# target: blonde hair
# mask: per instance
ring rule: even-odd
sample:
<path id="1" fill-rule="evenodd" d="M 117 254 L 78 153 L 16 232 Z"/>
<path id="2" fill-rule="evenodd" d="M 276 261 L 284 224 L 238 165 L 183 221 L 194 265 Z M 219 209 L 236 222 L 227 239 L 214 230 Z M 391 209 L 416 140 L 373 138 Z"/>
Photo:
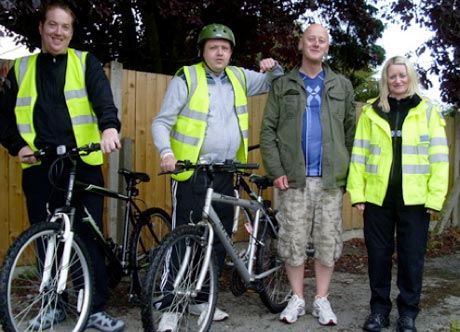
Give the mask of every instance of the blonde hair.
<path id="1" fill-rule="evenodd" d="M 406 68 L 409 80 L 409 85 L 407 93 L 407 96 L 412 96 L 415 94 L 421 95 L 419 84 L 418 75 L 413 64 L 404 56 L 394 56 L 386 61 L 382 70 L 381 78 L 379 83 L 380 99 L 378 106 L 380 106 L 384 112 L 390 112 L 390 106 L 388 100 L 390 93 L 388 85 L 388 68 L 392 65 L 404 65 Z"/>

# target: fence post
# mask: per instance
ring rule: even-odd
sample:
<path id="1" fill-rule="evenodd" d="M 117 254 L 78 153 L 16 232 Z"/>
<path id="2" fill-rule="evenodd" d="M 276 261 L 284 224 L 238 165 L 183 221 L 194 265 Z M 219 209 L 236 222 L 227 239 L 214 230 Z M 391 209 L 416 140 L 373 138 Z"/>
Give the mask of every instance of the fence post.
<path id="1" fill-rule="evenodd" d="M 124 168 L 131 170 L 133 169 L 132 161 L 133 157 L 133 140 L 129 137 L 124 137 L 121 139 L 122 147 L 124 147 L 120 150 L 119 167 Z M 113 223 L 118 231 L 115 237 L 112 238 L 116 240 L 116 243 L 122 243 L 123 239 L 124 213 L 125 204 L 118 200 L 112 200 L 117 202 L 116 211 L 116 221 Z M 118 192 L 125 192 L 126 183 L 122 177 L 118 176 L 119 181 L 118 186 Z"/>
<path id="2" fill-rule="evenodd" d="M 122 87 L 123 67 L 121 63 L 112 61 L 110 64 L 110 71 L 109 75 L 110 83 L 114 99 L 114 103 L 118 110 L 118 117 L 120 118 L 122 103 Z M 119 201 L 114 199 L 109 199 L 107 202 L 107 232 L 108 236 L 114 239 L 119 239 L 118 233 L 122 233 L 117 222 L 118 219 Z M 109 189 L 117 191 L 120 187 L 118 174 L 119 164 L 119 151 L 109 154 L 107 158 L 108 162 L 107 175 L 107 186 Z"/>

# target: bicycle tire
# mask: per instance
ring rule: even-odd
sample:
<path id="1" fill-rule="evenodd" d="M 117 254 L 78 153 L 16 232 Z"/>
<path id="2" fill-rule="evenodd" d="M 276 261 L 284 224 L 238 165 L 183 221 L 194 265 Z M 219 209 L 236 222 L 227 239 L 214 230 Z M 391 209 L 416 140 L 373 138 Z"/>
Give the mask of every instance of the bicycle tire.
<path id="1" fill-rule="evenodd" d="M 0 274 L 0 317 L 4 332 L 19 332 L 44 329 L 43 325 L 46 323 L 45 314 L 50 315 L 50 328 L 76 332 L 83 331 L 90 312 L 94 287 L 93 279 L 94 275 L 88 251 L 79 237 L 74 233 L 69 263 L 70 267 L 65 291 L 61 295 L 57 294 L 57 282 L 60 271 L 56 272 L 59 265 L 63 244 L 59 239 L 61 233 L 61 225 L 57 223 L 44 222 L 33 225 L 16 239 L 6 255 Z M 47 286 L 40 291 L 45 254 L 46 242 L 53 238 L 57 241 L 53 256 L 51 278 Z M 60 310 L 60 316 L 56 309 Z M 63 320 L 59 322 L 54 320 Z"/>
<path id="2" fill-rule="evenodd" d="M 154 253 L 150 251 L 155 251 L 160 245 L 165 236 L 171 232 L 171 218 L 167 212 L 160 208 L 149 208 L 142 212 L 138 220 L 138 223 L 131 234 L 130 243 L 130 252 L 129 256 L 132 273 L 131 275 L 133 283 L 134 291 L 139 295 L 141 294 L 142 284 L 145 277 L 145 272 L 149 266 L 150 260 L 154 255 Z"/>
<path id="3" fill-rule="evenodd" d="M 203 237 L 204 227 L 188 225 L 176 227 L 166 238 L 158 250 L 148 271 L 145 280 L 142 298 L 142 320 L 145 331 L 157 331 L 163 315 L 172 315 L 177 322 L 176 328 L 170 329 L 179 332 L 193 332 L 197 331 L 204 332 L 209 331 L 217 302 L 217 289 L 218 279 L 214 256 L 212 254 L 202 290 L 197 296 L 193 296 L 204 255 L 204 247 L 207 243 Z M 196 316 L 191 313 L 191 305 L 202 304 L 205 308 L 201 316 Z M 172 286 L 182 264 L 185 269 L 182 280 L 176 288 Z M 185 258 L 186 249 L 190 249 L 190 260 Z"/>
<path id="4" fill-rule="evenodd" d="M 291 293 L 291 287 L 288 280 L 284 264 L 280 259 L 278 255 L 277 244 L 277 238 L 273 231 L 262 218 L 260 224 L 258 240 L 262 245 L 259 245 L 257 249 L 257 257 L 256 272 L 259 274 L 276 266 L 281 266 L 278 270 L 262 279 L 261 282 L 261 290 L 259 293 L 261 300 L 271 313 L 279 313 L 286 307 Z"/>

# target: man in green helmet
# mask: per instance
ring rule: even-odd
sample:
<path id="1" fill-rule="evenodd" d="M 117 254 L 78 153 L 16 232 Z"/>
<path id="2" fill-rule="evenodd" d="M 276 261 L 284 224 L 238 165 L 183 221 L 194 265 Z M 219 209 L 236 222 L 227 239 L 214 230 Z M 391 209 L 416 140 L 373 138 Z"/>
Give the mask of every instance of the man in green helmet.
<path id="1" fill-rule="evenodd" d="M 259 64 L 260 72 L 229 65 L 233 50 L 236 44 L 234 34 L 230 28 L 221 24 L 211 24 L 204 27 L 198 37 L 198 48 L 202 61 L 196 64 L 180 68 L 172 80 L 164 97 L 160 112 L 152 124 L 152 136 L 161 158 L 161 170 L 166 171 L 174 170 L 177 160 L 190 160 L 194 162 L 203 157 L 215 161 L 234 160 L 247 161 L 248 143 L 248 122 L 247 97 L 268 92 L 272 80 L 284 74 L 282 67 L 272 58 L 262 59 Z M 205 196 L 206 177 L 201 171 L 183 173 L 172 176 L 173 227 L 200 220 Z M 216 192 L 233 196 L 233 174 L 216 174 L 214 181 Z M 233 206 L 221 204 L 216 210 L 228 234 L 231 234 L 233 219 Z M 175 331 L 179 317 L 164 317 L 160 322 L 158 331 Z M 218 268 L 221 272 L 226 254 L 222 244 L 218 243 L 214 247 Z M 188 309 L 190 313 L 200 315 L 207 305 L 207 300 Z M 217 307 L 213 319 L 222 321 L 229 315 Z"/>

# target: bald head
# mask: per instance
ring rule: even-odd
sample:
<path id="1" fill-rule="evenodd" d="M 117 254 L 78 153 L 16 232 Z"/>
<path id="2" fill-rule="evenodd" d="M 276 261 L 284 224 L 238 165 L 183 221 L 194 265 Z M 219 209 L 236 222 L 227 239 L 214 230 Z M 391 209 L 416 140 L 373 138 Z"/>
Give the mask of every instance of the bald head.
<path id="1" fill-rule="evenodd" d="M 329 44 L 329 35 L 328 31 L 325 27 L 320 24 L 315 23 L 310 25 L 305 29 L 303 33 L 303 37 L 310 36 L 315 36 L 320 37 L 327 41 L 328 46 Z"/>
<path id="2" fill-rule="evenodd" d="M 302 55 L 303 61 L 312 62 L 321 62 L 324 56 L 328 54 L 329 48 L 329 36 L 328 32 L 325 27 L 319 24 L 310 24 L 305 30 L 302 36 L 299 41 L 299 50 L 302 51 Z"/>

